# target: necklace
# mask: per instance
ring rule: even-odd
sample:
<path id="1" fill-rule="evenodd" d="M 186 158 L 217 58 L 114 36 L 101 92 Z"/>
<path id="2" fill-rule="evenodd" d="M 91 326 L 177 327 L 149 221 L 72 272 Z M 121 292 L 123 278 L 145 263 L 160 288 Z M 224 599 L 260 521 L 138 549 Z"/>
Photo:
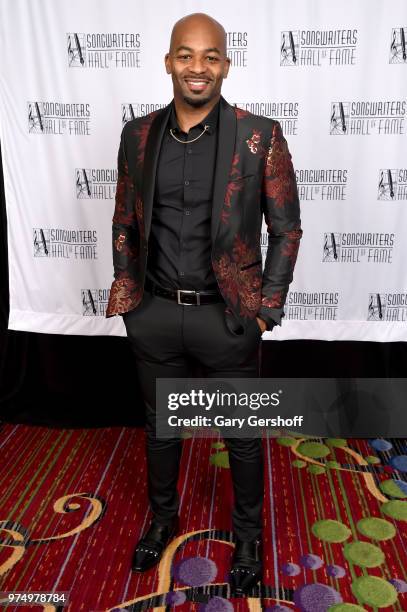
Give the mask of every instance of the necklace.
<path id="1" fill-rule="evenodd" d="M 170 130 L 169 130 L 172 137 L 179 142 L 183 144 L 186 144 L 191 143 L 199 139 L 205 132 L 210 127 L 209 125 L 205 125 L 204 128 L 204 130 L 195 138 L 191 140 L 186 140 L 186 141 L 178 139 L 173 133 L 173 129 L 171 127 Z"/>

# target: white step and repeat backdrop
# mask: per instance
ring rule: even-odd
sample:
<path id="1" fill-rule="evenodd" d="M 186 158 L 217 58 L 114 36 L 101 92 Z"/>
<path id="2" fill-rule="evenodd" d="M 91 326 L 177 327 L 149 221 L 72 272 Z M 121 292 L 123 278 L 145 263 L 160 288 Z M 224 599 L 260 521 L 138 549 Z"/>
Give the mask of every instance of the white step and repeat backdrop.
<path id="1" fill-rule="evenodd" d="M 9 329 L 49 333 L 92 335 L 126 335 L 121 317 L 103 318 L 113 275 L 111 244 L 111 221 L 114 208 L 117 151 L 123 122 L 164 106 L 172 99 L 171 77 L 165 73 L 164 62 L 172 26 L 181 16 L 200 10 L 213 16 L 225 26 L 232 65 L 221 94 L 233 105 L 280 120 L 292 154 L 301 201 L 303 236 L 293 282 L 286 301 L 284 324 L 263 338 L 390 341 L 407 341 L 407 2 L 403 0 L 342 0 L 340 5 L 324 0 L 260 0 L 208 1 L 86 0 L 2 0 L 0 27 L 0 101 L 1 135 L 7 205 L 11 311 Z M 265 255 L 267 234 L 264 230 L 262 242 Z"/>

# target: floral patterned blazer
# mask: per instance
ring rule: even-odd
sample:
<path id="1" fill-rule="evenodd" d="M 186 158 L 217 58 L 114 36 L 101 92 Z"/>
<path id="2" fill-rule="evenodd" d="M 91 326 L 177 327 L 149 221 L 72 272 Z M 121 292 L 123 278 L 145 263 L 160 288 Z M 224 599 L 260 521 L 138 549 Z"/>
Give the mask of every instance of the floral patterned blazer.
<path id="1" fill-rule="evenodd" d="M 212 252 L 212 264 L 219 288 L 226 303 L 225 314 L 228 327 L 236 333 L 243 333 L 251 320 L 258 316 L 264 319 L 271 327 L 275 324 L 281 325 L 281 318 L 284 314 L 283 308 L 291 281 L 302 234 L 298 191 L 290 153 L 279 122 L 232 106 L 221 95 L 218 134 L 218 151 L 215 171 L 211 226 Z M 112 223 L 114 281 L 111 288 L 105 317 L 123 314 L 137 307 L 143 295 L 158 157 L 170 110 L 170 104 L 164 108 L 130 121 L 123 128 L 118 156 L 118 178 L 114 213 Z M 263 271 L 260 239 L 263 215 L 267 226 L 269 244 Z"/>

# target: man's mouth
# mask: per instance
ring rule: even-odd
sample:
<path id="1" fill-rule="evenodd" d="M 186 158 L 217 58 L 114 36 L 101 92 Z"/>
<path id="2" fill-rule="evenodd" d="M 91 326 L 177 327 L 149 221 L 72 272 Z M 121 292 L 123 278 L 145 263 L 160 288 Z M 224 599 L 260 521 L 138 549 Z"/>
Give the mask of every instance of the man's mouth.
<path id="1" fill-rule="evenodd" d="M 200 92 L 204 90 L 207 86 L 209 82 L 208 80 L 204 79 L 198 79 L 186 78 L 185 80 L 189 89 L 192 91 L 196 92 Z"/>

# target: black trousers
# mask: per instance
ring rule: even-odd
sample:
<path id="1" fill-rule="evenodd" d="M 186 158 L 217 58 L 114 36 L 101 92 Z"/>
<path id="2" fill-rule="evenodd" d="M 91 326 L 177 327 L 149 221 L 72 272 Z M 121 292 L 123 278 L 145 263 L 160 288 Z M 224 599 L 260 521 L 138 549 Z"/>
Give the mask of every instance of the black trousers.
<path id="1" fill-rule="evenodd" d="M 189 378 L 191 358 L 200 364 L 205 377 L 224 378 L 257 377 L 259 373 L 259 352 L 261 332 L 256 319 L 252 321 L 243 335 L 238 335 L 229 330 L 225 322 L 224 311 L 226 307 L 224 302 L 198 306 L 192 305 L 179 305 L 174 301 L 154 295 L 146 291 L 140 304 L 137 308 L 123 315 L 127 335 L 136 358 L 137 373 L 146 408 L 146 448 L 148 488 L 149 501 L 153 517 L 162 523 L 168 524 L 179 511 L 179 497 L 177 486 L 183 439 L 157 439 L 155 432 L 155 388 L 156 378 Z M 234 505 L 232 515 L 233 531 L 239 539 L 248 541 L 261 536 L 264 481 L 262 439 L 224 438 L 228 450 L 234 495 Z"/>

